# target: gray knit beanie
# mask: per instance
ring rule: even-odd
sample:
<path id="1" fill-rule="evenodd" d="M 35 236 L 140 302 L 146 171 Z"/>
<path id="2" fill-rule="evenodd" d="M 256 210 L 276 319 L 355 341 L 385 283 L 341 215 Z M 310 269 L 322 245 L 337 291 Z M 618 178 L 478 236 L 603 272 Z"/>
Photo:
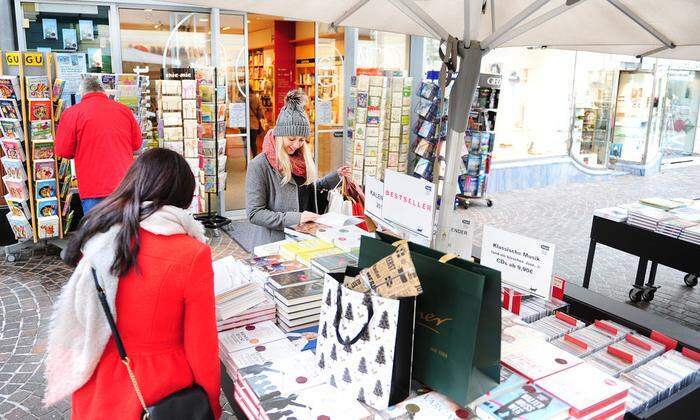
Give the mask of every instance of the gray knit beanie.
<path id="1" fill-rule="evenodd" d="M 304 94 L 301 90 L 290 90 L 285 97 L 285 103 L 279 113 L 274 131 L 274 136 L 308 137 L 310 133 L 310 123 L 305 111 L 305 104 L 306 98 Z"/>

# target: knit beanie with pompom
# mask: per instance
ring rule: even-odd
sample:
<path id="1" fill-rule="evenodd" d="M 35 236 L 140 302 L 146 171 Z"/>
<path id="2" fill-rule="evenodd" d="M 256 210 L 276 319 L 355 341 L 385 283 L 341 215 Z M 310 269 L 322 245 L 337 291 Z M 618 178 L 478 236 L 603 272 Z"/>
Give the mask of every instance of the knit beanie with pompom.
<path id="1" fill-rule="evenodd" d="M 301 90 L 290 90 L 285 97 L 285 103 L 280 112 L 274 130 L 275 137 L 281 136 L 298 137 L 308 137 L 310 133 L 310 123 L 304 107 L 307 98 Z"/>

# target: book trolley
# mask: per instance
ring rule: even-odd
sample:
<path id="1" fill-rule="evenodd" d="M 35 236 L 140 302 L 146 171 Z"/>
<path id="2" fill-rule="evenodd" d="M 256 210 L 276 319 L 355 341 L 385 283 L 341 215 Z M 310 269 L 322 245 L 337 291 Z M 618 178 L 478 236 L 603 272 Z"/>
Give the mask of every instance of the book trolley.
<path id="1" fill-rule="evenodd" d="M 7 174 L 2 178 L 9 194 L 5 197 L 10 209 L 8 220 L 17 239 L 35 243 L 43 239 L 63 238 L 63 229 L 58 164 L 53 151 L 53 143 L 55 136 L 54 104 L 59 99 L 53 88 L 52 54 L 29 52 L 3 52 L 0 67 L 5 80 L 14 81 L 18 90 L 1 99 L 2 135 L 4 158 L 3 165 Z M 7 260 L 13 261 L 22 245 L 6 250 Z"/>

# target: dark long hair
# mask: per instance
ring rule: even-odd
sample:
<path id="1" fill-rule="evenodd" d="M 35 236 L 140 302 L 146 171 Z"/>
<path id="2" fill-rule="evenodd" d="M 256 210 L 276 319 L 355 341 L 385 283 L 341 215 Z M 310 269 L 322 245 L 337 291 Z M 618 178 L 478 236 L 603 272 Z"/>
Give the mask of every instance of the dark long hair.
<path id="1" fill-rule="evenodd" d="M 105 232 L 117 223 L 122 225 L 117 235 L 116 254 L 111 269 L 112 275 L 123 276 L 134 266 L 140 245 L 139 226 L 140 221 L 146 218 L 165 205 L 170 205 L 185 209 L 190 205 L 195 187 L 194 175 L 185 159 L 176 152 L 160 148 L 145 151 L 132 165 L 115 191 L 101 203 L 90 211 L 83 220 L 79 229 L 69 240 L 63 261 L 72 266 L 76 266 L 82 256 L 81 248 L 94 234 Z M 151 202 L 146 207 L 143 202 Z"/>

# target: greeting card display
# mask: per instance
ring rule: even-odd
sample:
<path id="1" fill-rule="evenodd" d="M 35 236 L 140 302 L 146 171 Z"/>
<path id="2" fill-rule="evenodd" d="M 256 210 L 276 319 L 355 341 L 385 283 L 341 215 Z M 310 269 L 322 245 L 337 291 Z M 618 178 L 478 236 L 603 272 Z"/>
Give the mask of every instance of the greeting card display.
<path id="1" fill-rule="evenodd" d="M 48 179 L 46 180 L 40 180 L 36 181 L 35 190 L 35 197 L 37 200 L 43 198 L 56 197 L 56 179 Z"/>
<path id="2" fill-rule="evenodd" d="M 37 213 L 39 217 L 57 216 L 58 212 L 58 202 L 57 198 L 53 197 L 54 198 L 46 198 L 37 200 Z"/>
<path id="3" fill-rule="evenodd" d="M 53 141 L 52 132 L 52 124 L 51 120 L 39 120 L 37 121 L 31 121 L 30 126 L 30 130 L 31 138 L 32 142 L 43 141 Z"/>
<path id="4" fill-rule="evenodd" d="M 20 180 L 27 180 L 27 174 L 22 160 L 17 159 L 13 159 L 7 156 L 3 156 L 1 159 L 5 171 L 9 177 Z"/>
<path id="5" fill-rule="evenodd" d="M 3 138 L 0 142 L 3 151 L 5 156 L 11 159 L 15 159 L 17 160 L 24 161 L 25 159 L 24 149 L 21 142 L 17 139 L 11 138 Z"/>
<path id="6" fill-rule="evenodd" d="M 20 96 L 20 87 L 19 82 L 17 76 L 0 76 L 0 99 L 18 99 Z"/>
<path id="7" fill-rule="evenodd" d="M 42 180 L 46 180 L 55 178 L 55 161 L 52 159 L 47 159 L 45 160 L 35 160 L 33 163 L 34 173 L 34 177 L 36 181 Z"/>
<path id="8" fill-rule="evenodd" d="M 0 99 L 0 118 L 16 120 L 21 120 L 21 113 L 19 109 L 17 101 L 14 99 Z"/>
<path id="9" fill-rule="evenodd" d="M 29 197 L 29 192 L 25 181 L 12 178 L 6 175 L 2 179 L 9 196 L 17 200 L 27 200 Z"/>
<path id="10" fill-rule="evenodd" d="M 58 216 L 50 216 L 48 217 L 38 217 L 37 221 L 38 237 L 40 239 L 46 239 L 59 236 L 59 220 Z"/>
<path id="11" fill-rule="evenodd" d="M 29 100 L 29 121 L 49 120 L 51 117 L 51 100 Z"/>
<path id="12" fill-rule="evenodd" d="M 12 216 L 9 212 L 6 216 L 9 223 L 14 234 L 16 239 L 30 239 L 33 237 L 33 233 L 32 228 L 27 219 L 23 217 L 18 217 Z"/>
<path id="13" fill-rule="evenodd" d="M 54 149 L 54 145 L 52 141 L 34 141 L 33 143 L 32 158 L 35 160 L 45 160 L 49 159 L 52 160 L 55 158 Z"/>
<path id="14" fill-rule="evenodd" d="M 4 198 L 9 208 L 9 214 L 15 217 L 23 217 L 26 219 L 31 219 L 31 213 L 26 200 L 20 200 L 13 198 L 10 194 L 5 194 Z"/>
<path id="15" fill-rule="evenodd" d="M 0 119 L 0 131 L 3 137 L 7 138 L 16 139 L 23 139 L 24 137 L 22 127 L 20 121 L 15 119 Z"/>
<path id="16" fill-rule="evenodd" d="M 47 76 L 27 76 L 26 81 L 27 99 L 50 99 L 50 94 L 49 81 Z"/>

